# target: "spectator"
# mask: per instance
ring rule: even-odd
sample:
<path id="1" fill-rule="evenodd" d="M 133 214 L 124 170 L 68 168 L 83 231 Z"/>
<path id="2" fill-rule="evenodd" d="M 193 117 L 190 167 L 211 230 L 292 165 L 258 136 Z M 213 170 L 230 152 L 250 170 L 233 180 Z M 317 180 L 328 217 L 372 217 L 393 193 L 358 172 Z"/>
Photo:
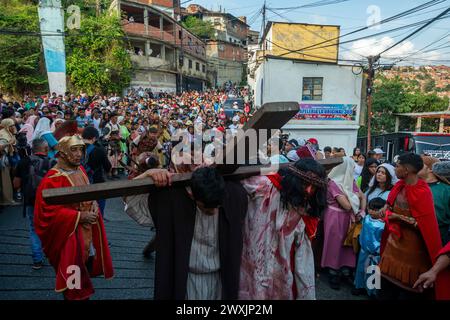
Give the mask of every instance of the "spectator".
<path id="1" fill-rule="evenodd" d="M 332 157 L 332 150 L 330 146 L 326 146 L 324 149 L 324 153 L 325 159 L 327 159 Z"/>
<path id="2" fill-rule="evenodd" d="M 28 220 L 33 264 L 32 269 L 37 270 L 42 269 L 44 257 L 41 242 L 34 229 L 34 209 L 36 193 L 39 184 L 42 179 L 52 167 L 52 162 L 48 156 L 49 147 L 47 141 L 42 138 L 37 138 L 32 141 L 32 155 L 31 155 L 20 160 L 14 178 L 14 188 L 21 188 L 24 197 L 23 208 L 23 214 Z"/>
<path id="3" fill-rule="evenodd" d="M 362 192 L 366 192 L 369 186 L 369 184 L 373 176 L 375 175 L 377 167 L 378 167 L 379 163 L 376 159 L 372 158 L 368 158 L 365 163 L 360 176 L 357 180 L 357 184 L 359 188 L 360 188 Z"/>
<path id="4" fill-rule="evenodd" d="M 78 127 L 81 128 L 83 128 L 89 126 L 91 123 L 91 119 L 90 117 L 86 115 L 86 111 L 84 108 L 80 108 L 79 110 L 78 108 L 78 115 L 76 119 Z"/>
<path id="5" fill-rule="evenodd" d="M 382 158 L 384 154 L 384 151 L 380 148 L 376 148 L 373 150 L 375 154 L 374 155 L 373 157 L 380 162 L 380 161 Z"/>
<path id="6" fill-rule="evenodd" d="M 56 150 L 55 148 L 57 144 L 58 143 L 51 130 L 50 123 L 50 119 L 46 117 L 42 117 L 38 122 L 34 131 L 33 136 L 33 140 L 38 138 L 42 138 L 47 141 L 49 148 L 48 156 L 52 159 L 54 159 L 55 158 Z"/>
<path id="7" fill-rule="evenodd" d="M 14 120 L 8 118 L 2 120 L 0 124 L 1 128 L 0 133 L 0 165 L 1 187 L 1 193 L 0 206 L 9 205 L 14 205 L 16 204 L 13 198 L 13 188 L 11 178 L 11 171 L 13 164 L 12 159 L 15 153 L 16 140 L 15 135 L 17 131 L 15 125 Z"/>
<path id="8" fill-rule="evenodd" d="M 353 149 L 353 153 L 352 158 L 355 162 L 358 162 L 359 155 L 361 155 L 361 151 L 360 148 L 356 147 Z"/>
<path id="9" fill-rule="evenodd" d="M 325 211 L 323 218 L 324 222 L 324 244 L 321 264 L 322 268 L 328 268 L 329 272 L 329 282 L 331 289 L 340 290 L 341 276 L 352 282 L 352 271 L 356 264 L 356 256 L 353 248 L 344 246 L 343 243 L 347 236 L 351 222 L 359 222 L 365 215 L 366 200 L 364 195 L 357 186 L 353 178 L 354 166 L 354 162 L 349 158 L 343 157 L 343 163 L 332 169 L 328 176 L 329 177 L 327 201 L 329 206 Z"/>
<path id="10" fill-rule="evenodd" d="M 356 182 L 362 173 L 363 167 L 364 169 L 364 164 L 366 160 L 366 158 L 364 154 L 359 154 L 357 158 L 357 160 L 355 165 L 354 178 Z"/>
<path id="11" fill-rule="evenodd" d="M 106 181 L 105 175 L 110 172 L 112 168 L 111 164 L 108 159 L 106 152 L 104 148 L 99 142 L 99 134 L 98 130 L 91 126 L 84 128 L 82 136 L 83 140 L 86 145 L 86 157 L 84 161 L 85 169 L 91 184 L 101 183 Z M 106 205 L 106 200 L 98 200 L 100 211 L 104 218 L 104 212 Z"/>

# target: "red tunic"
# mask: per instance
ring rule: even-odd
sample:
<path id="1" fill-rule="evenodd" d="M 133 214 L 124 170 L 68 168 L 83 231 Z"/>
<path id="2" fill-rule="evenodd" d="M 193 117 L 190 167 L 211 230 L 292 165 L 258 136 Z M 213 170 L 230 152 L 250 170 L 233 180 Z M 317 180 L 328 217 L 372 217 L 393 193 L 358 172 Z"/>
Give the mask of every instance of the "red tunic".
<path id="1" fill-rule="evenodd" d="M 408 185 L 402 180 L 398 181 L 390 193 L 387 202 L 392 208 L 395 200 L 402 189 L 405 189 L 406 196 L 410 209 L 412 215 L 415 219 L 421 234 L 425 242 L 428 252 L 430 258 L 434 264 L 440 251 L 442 248 L 442 244 L 436 216 L 434 210 L 432 194 L 428 184 L 419 178 L 418 184 L 412 186 Z M 439 300 L 450 300 L 450 270 L 448 269 L 441 272 L 436 279 L 435 288 L 435 297 Z M 382 257 L 387 239 L 391 232 L 401 237 L 401 224 L 393 221 L 389 221 L 388 217 L 390 213 L 388 209 L 386 219 L 386 226 L 382 236 L 381 247 L 381 255 Z"/>
<path id="2" fill-rule="evenodd" d="M 89 298 L 94 292 L 90 277 L 102 275 L 107 279 L 113 277 L 112 261 L 104 227 L 104 221 L 99 213 L 97 223 L 91 225 L 89 232 L 91 238 L 95 253 L 90 274 L 86 266 L 87 257 L 84 239 L 86 226 L 79 224 L 80 216 L 79 210 L 81 203 L 66 205 L 49 205 L 43 200 L 42 193 L 44 189 L 67 187 L 78 185 L 81 183 L 70 178 L 68 174 L 53 167 L 46 175 L 41 182 L 36 194 L 34 221 L 36 231 L 42 242 L 43 249 L 50 263 L 54 267 L 56 274 L 55 292 L 65 292 L 66 299 L 81 300 Z M 66 281 L 75 273 L 69 267 L 74 265 L 79 266 L 81 275 L 81 285 L 79 289 L 69 289 Z M 85 182 L 87 178 L 85 170 L 81 167 L 80 172 L 74 174 L 80 174 Z"/>

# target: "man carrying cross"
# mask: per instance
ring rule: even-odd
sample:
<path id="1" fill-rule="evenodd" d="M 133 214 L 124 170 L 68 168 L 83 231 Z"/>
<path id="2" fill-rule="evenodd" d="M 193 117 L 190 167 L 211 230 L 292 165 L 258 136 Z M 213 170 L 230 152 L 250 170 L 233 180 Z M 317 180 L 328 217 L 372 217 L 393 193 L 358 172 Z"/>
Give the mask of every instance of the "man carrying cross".
<path id="1" fill-rule="evenodd" d="M 149 194 L 149 208 L 157 231 L 154 299 L 175 299 L 202 300 L 237 299 L 238 295 L 240 262 L 242 246 L 242 230 L 243 220 L 247 211 L 247 194 L 239 182 L 225 182 L 223 178 L 215 168 L 201 167 L 193 172 L 189 187 L 160 188 Z M 168 171 L 159 169 L 151 169 L 136 179 L 151 177 L 158 187 L 169 185 L 171 175 Z"/>

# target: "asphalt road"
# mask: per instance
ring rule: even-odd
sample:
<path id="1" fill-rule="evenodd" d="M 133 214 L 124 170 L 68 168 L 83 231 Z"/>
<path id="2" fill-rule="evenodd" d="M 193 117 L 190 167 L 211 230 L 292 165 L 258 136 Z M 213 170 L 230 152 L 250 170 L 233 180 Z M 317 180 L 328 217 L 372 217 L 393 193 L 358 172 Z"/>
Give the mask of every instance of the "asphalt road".
<path id="1" fill-rule="evenodd" d="M 150 229 L 139 226 L 124 213 L 122 201 L 118 198 L 108 200 L 105 212 L 105 224 L 114 266 L 115 276 L 111 281 L 100 278 L 92 279 L 96 291 L 91 300 L 124 299 L 153 299 L 154 273 L 154 256 L 149 259 L 145 259 L 142 254 L 142 250 L 148 241 L 153 235 Z M 40 270 L 31 270 L 32 263 L 27 220 L 22 217 L 22 206 L 4 208 L 0 214 L 0 300 L 62 300 L 62 295 L 54 292 L 54 285 L 55 277 L 53 268 L 46 262 L 44 267 Z M 317 299 L 326 300 L 353 300 L 366 299 L 363 297 L 355 297 L 350 294 L 351 287 L 345 283 L 338 292 L 329 288 L 326 275 L 322 273 L 317 280 L 316 293 Z"/>

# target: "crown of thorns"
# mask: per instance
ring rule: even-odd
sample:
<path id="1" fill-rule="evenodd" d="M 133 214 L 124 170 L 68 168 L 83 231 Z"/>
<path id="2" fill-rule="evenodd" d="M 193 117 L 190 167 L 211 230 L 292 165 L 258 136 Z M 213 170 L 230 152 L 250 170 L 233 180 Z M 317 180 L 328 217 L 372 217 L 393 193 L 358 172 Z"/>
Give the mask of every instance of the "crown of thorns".
<path id="1" fill-rule="evenodd" d="M 300 170 L 293 165 L 289 165 L 288 168 L 289 171 L 304 181 L 310 183 L 315 186 L 320 187 L 326 187 L 327 185 L 327 179 L 325 178 L 321 178 L 316 175 L 310 171 L 306 172 Z"/>

